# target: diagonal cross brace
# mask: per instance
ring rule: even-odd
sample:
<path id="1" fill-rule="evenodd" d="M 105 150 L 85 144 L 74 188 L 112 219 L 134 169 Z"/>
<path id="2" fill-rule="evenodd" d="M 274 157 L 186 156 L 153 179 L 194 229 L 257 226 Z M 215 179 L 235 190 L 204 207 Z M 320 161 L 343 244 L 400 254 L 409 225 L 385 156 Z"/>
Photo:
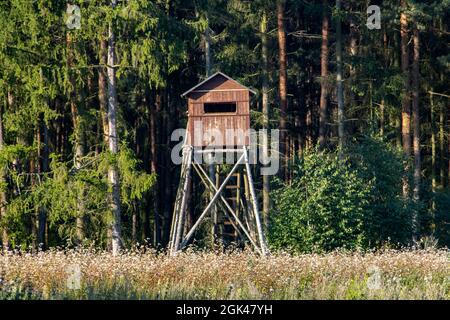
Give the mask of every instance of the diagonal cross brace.
<path id="1" fill-rule="evenodd" d="M 248 231 L 232 209 L 226 200 L 221 194 L 220 198 L 228 211 L 234 218 L 246 236 L 255 248 L 259 253 L 262 253 L 261 249 L 258 247 L 254 240 L 250 235 Z M 218 191 L 218 190 L 214 184 L 201 166 L 196 166 L 195 169 L 199 169 L 209 185 L 209 188 L 216 192 Z M 233 226 L 239 231 L 235 225 Z"/>
<path id="2" fill-rule="evenodd" d="M 217 191 L 217 187 L 216 189 L 213 189 L 209 187 L 209 183 L 204 177 L 202 173 L 204 170 L 201 172 L 199 168 L 203 169 L 202 168 L 201 166 L 197 164 L 193 164 L 193 167 L 199 176 L 202 182 L 205 186 L 211 193 L 212 194 Z M 242 236 L 241 232 L 239 229 L 231 219 L 230 220 L 230 221 L 235 230 Z M 222 209 L 226 211 L 226 209 L 223 203 L 219 203 L 219 207 L 220 205 Z M 221 199 L 223 199 L 223 196 L 220 196 Z"/>
<path id="3" fill-rule="evenodd" d="M 196 222 L 192 227 L 183 240 L 179 248 L 183 248 L 187 243 L 190 239 L 199 225 L 202 219 L 204 218 L 215 202 L 219 197 L 222 191 L 230 178 L 244 158 L 245 154 L 242 154 L 241 156 L 235 164 L 232 169 L 215 194 Z"/>

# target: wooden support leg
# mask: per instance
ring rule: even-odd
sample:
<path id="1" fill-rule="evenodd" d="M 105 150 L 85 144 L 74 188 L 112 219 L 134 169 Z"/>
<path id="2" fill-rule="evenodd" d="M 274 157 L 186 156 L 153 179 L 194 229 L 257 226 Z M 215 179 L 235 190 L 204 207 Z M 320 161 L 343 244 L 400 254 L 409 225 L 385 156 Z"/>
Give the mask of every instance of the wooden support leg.
<path id="1" fill-rule="evenodd" d="M 180 250 L 180 243 L 182 236 L 183 224 L 185 216 L 186 208 L 186 204 L 188 196 L 188 188 L 190 181 L 191 177 L 192 157 L 192 149 L 185 151 L 188 152 L 186 159 L 185 167 L 182 173 L 183 181 L 181 192 L 181 196 L 180 203 L 176 203 L 176 210 L 174 220 L 173 233 L 173 237 L 171 243 L 172 245 L 171 250 L 171 254 L 176 254 L 177 251 Z M 179 206 L 177 209 L 177 205 Z"/>
<path id="2" fill-rule="evenodd" d="M 259 214 L 256 195 L 254 189 L 252 177 L 251 173 L 251 169 L 249 163 L 247 149 L 244 145 L 243 150 L 244 148 L 244 158 L 247 176 L 248 178 L 250 192 L 252 204 L 253 206 L 253 212 L 255 217 L 257 229 L 260 245 L 261 251 L 263 255 L 266 255 L 268 252 L 264 237 L 260 219 Z"/>
<path id="3" fill-rule="evenodd" d="M 241 197 L 240 197 L 241 179 L 241 173 L 239 172 L 237 173 L 236 190 L 236 201 L 235 214 L 238 218 L 241 217 L 240 205 L 240 201 Z M 243 239 L 239 239 L 240 240 L 236 242 L 241 244 L 242 240 Z"/>
<path id="4" fill-rule="evenodd" d="M 178 222 L 178 215 L 180 208 L 181 203 L 183 194 L 182 195 L 183 189 L 187 162 L 188 152 L 185 151 L 187 147 L 185 145 L 183 148 L 183 154 L 181 167 L 180 178 L 180 182 L 178 186 L 177 191 L 174 207 L 173 211 L 171 227 L 170 231 L 169 244 L 169 250 L 172 250 L 174 243 L 174 236 L 176 228 L 176 226 Z"/>

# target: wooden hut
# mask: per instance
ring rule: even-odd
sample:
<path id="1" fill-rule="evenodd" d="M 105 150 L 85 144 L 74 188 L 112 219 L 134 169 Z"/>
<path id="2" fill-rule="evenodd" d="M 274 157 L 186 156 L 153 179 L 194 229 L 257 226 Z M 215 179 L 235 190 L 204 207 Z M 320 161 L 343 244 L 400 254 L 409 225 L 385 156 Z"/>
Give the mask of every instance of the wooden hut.
<path id="1" fill-rule="evenodd" d="M 188 144 L 197 147 L 237 147 L 249 145 L 250 113 L 250 94 L 255 94 L 255 92 L 228 76 L 221 72 L 217 72 L 184 93 L 181 95 L 188 98 L 188 127 L 189 137 Z M 223 139 L 217 139 L 212 132 L 219 132 Z"/>

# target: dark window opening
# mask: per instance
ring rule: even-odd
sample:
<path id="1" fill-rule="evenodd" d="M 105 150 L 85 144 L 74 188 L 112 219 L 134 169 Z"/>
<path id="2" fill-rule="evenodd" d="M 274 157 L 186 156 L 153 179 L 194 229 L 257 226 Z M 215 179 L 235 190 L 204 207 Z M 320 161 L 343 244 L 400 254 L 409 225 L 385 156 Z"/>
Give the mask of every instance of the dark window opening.
<path id="1" fill-rule="evenodd" d="M 229 102 L 225 103 L 204 103 L 204 112 L 207 113 L 235 113 L 236 111 L 236 103 L 232 102 Z"/>

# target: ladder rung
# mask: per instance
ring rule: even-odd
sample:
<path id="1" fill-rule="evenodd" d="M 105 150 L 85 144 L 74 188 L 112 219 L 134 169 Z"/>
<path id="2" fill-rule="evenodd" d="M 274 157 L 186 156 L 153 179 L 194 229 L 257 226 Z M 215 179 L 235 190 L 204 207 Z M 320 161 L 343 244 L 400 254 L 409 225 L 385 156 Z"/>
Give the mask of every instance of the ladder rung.
<path id="1" fill-rule="evenodd" d="M 236 185 L 228 185 L 224 187 L 227 189 L 236 189 L 239 187 Z"/>
<path id="2" fill-rule="evenodd" d="M 222 232 L 225 233 L 234 233 L 236 232 L 235 228 L 231 225 L 223 225 L 223 229 Z"/>
<path id="3" fill-rule="evenodd" d="M 231 233 L 223 232 L 222 234 L 223 236 L 236 237 L 236 234 L 235 233 Z"/>

